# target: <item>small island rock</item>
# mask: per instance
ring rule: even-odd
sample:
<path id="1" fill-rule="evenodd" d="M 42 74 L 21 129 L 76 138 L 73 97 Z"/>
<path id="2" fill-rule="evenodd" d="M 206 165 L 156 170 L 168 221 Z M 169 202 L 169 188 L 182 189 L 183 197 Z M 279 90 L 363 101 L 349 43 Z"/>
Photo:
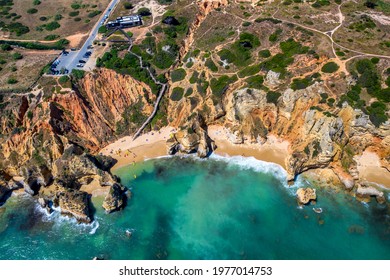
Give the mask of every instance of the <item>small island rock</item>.
<path id="1" fill-rule="evenodd" d="M 299 188 L 296 193 L 299 206 L 300 205 L 305 205 L 309 203 L 311 202 L 309 201 L 315 201 L 316 199 L 316 190 L 311 188 Z"/>

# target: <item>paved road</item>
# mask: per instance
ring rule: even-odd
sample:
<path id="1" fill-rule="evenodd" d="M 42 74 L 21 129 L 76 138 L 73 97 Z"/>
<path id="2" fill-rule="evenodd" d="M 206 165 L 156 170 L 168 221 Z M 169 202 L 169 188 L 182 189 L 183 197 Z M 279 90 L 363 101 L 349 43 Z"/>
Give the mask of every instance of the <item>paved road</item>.
<path id="1" fill-rule="evenodd" d="M 79 60 L 87 61 L 89 59 L 84 57 L 85 53 L 89 51 L 93 52 L 93 49 L 88 49 L 88 46 L 92 45 L 94 40 L 95 40 L 99 29 L 103 24 L 106 19 L 109 18 L 110 13 L 113 11 L 115 6 L 120 0 L 112 0 L 93 28 L 89 35 L 89 36 L 83 45 L 79 50 L 73 51 L 69 51 L 68 55 L 61 54 L 58 59 L 59 63 L 55 66 L 54 70 L 59 71 L 62 69 L 66 69 L 70 72 L 74 69 L 84 69 L 81 67 L 77 67 L 77 64 L 79 64 Z"/>

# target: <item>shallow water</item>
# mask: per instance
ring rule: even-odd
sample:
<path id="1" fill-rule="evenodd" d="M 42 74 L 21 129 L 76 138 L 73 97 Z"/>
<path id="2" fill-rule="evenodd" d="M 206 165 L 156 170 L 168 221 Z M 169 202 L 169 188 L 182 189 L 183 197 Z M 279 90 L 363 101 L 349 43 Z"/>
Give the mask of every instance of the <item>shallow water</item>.
<path id="1" fill-rule="evenodd" d="M 96 256 L 108 259 L 390 259 L 390 219 L 388 209 L 375 203 L 364 204 L 343 193 L 335 193 L 331 188 L 317 188 L 318 200 L 316 207 L 322 207 L 323 214 L 314 213 L 311 206 L 298 209 L 294 195 L 297 187 L 308 184 L 300 180 L 292 188 L 284 184 L 286 174 L 279 166 L 249 158 L 234 157 L 229 159 L 213 156 L 212 160 L 201 160 L 191 157 L 179 157 L 155 159 L 122 168 L 116 171 L 124 184 L 134 193 L 125 210 L 108 215 L 101 209 L 102 197 L 92 199 L 96 209 L 95 220 L 92 225 L 79 225 L 72 219 L 62 217 L 55 213 L 49 216 L 36 204 L 35 200 L 26 196 L 12 197 L 0 209 L 0 259 L 91 259 Z M 126 234 L 126 230 L 133 232 L 130 238 Z"/>

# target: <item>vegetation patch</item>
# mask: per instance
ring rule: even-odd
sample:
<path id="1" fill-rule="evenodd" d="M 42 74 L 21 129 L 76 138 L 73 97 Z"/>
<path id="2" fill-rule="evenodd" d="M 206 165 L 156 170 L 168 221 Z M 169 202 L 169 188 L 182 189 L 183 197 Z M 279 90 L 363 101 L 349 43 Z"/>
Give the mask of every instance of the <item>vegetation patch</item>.
<path id="1" fill-rule="evenodd" d="M 246 79 L 245 82 L 247 83 L 246 85 L 248 88 L 259 89 L 259 90 L 263 88 L 264 77 L 260 75 L 255 75 L 257 76 L 253 76 Z"/>
<path id="2" fill-rule="evenodd" d="M 268 93 L 267 91 L 266 100 L 267 98 L 267 103 L 272 103 L 276 105 L 278 100 L 281 95 L 281 93 L 273 91 L 269 91 Z"/>
<path id="3" fill-rule="evenodd" d="M 172 82 L 175 82 L 180 81 L 184 79 L 186 75 L 186 71 L 182 68 L 181 68 L 174 70 L 171 74 L 171 78 Z"/>
<path id="4" fill-rule="evenodd" d="M 210 84 L 211 89 L 213 94 L 213 100 L 214 104 L 218 103 L 221 99 L 223 95 L 226 91 L 231 83 L 237 81 L 237 76 L 234 76 L 230 77 L 226 75 L 223 75 L 217 79 L 215 78 L 211 79 Z"/>
<path id="5" fill-rule="evenodd" d="M 184 94 L 184 89 L 180 87 L 176 87 L 174 88 L 173 88 L 170 98 L 173 101 L 180 101 L 182 98 Z"/>
<path id="6" fill-rule="evenodd" d="M 232 44 L 232 46 L 228 49 L 222 49 L 218 54 L 221 60 L 226 62 L 235 64 L 237 66 L 245 66 L 250 64 L 251 56 L 251 51 L 256 48 L 260 46 L 260 41 L 254 34 L 244 32 L 240 34 L 239 40 Z"/>
<path id="7" fill-rule="evenodd" d="M 339 68 L 338 64 L 334 62 L 329 62 L 325 64 L 321 69 L 322 72 L 327 73 L 332 73 L 336 72 Z"/>

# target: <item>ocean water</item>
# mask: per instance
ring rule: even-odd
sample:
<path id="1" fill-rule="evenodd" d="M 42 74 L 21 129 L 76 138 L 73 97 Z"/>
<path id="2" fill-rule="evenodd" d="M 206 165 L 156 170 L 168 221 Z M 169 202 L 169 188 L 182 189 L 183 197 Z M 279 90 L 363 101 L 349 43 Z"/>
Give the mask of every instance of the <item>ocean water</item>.
<path id="1" fill-rule="evenodd" d="M 228 159 L 216 156 L 206 160 L 186 156 L 155 159 L 118 169 L 116 173 L 133 193 L 125 210 L 107 215 L 101 207 L 103 197 L 93 198 L 95 221 L 90 225 L 79 225 L 72 219 L 63 217 L 55 213 L 48 215 L 40 209 L 35 200 L 27 196 L 12 196 L 0 209 L 0 259 L 91 259 L 95 256 L 106 259 L 390 259 L 390 220 L 388 207 L 375 203 L 363 204 L 347 194 L 323 187 L 311 186 L 317 188 L 318 202 L 316 206 L 324 209 L 321 214 L 314 213 L 313 206 L 298 208 L 294 195 L 297 187 L 309 185 L 301 179 L 293 186 L 288 186 L 284 183 L 286 174 L 279 166 L 250 158 L 234 157 Z"/>

